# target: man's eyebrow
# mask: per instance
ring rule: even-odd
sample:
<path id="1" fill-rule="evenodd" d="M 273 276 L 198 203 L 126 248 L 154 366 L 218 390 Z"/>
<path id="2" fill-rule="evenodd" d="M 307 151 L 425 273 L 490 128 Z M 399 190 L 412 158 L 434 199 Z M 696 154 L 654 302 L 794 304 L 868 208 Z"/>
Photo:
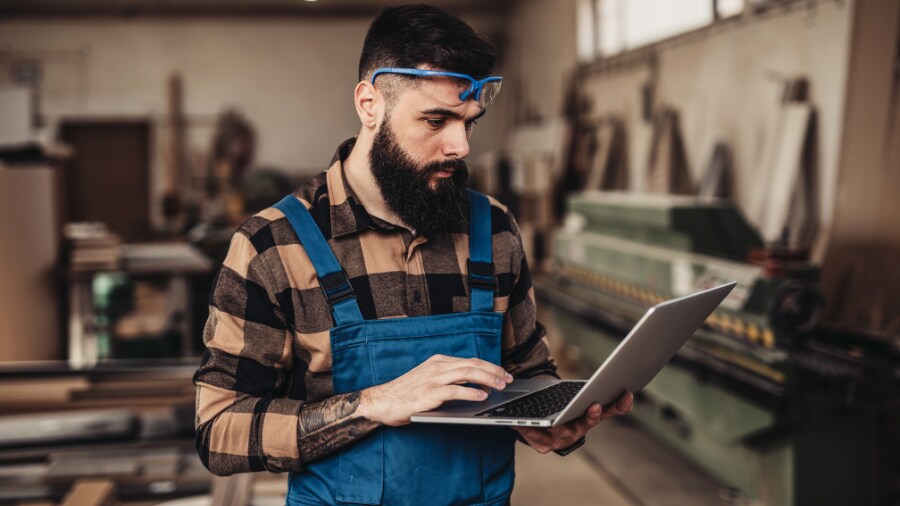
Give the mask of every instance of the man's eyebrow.
<path id="1" fill-rule="evenodd" d="M 474 121 L 479 119 L 485 115 L 487 111 L 487 108 L 483 108 L 480 113 L 471 119 L 470 121 Z"/>
<path id="2" fill-rule="evenodd" d="M 437 115 L 450 117 L 459 120 L 463 120 L 464 116 L 457 112 L 449 109 L 443 108 L 437 107 L 439 108 L 434 108 L 423 111 L 423 114 L 428 115 Z M 468 121 L 474 121 L 480 118 L 485 115 L 487 109 L 482 109 L 479 114 Z"/>

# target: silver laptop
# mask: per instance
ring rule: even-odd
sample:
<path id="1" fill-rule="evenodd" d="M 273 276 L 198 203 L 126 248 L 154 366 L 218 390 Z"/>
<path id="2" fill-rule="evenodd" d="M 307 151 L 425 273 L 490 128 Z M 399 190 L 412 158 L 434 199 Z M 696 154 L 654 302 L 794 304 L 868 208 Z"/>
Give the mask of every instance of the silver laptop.
<path id="1" fill-rule="evenodd" d="M 451 401 L 437 409 L 412 416 L 412 422 L 487 425 L 515 425 L 547 427 L 563 424 L 582 415 L 592 403 L 598 403 L 604 406 L 614 401 L 625 391 L 637 392 L 646 386 L 732 290 L 736 283 L 730 283 L 661 303 L 650 308 L 604 362 L 588 380 L 527 379 L 515 380 L 503 390 L 494 390 L 485 401 Z"/>

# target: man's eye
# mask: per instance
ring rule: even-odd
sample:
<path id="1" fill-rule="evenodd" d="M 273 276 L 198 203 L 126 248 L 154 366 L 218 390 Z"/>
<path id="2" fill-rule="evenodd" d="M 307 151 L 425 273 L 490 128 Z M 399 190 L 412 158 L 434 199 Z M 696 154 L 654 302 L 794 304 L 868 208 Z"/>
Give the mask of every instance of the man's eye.
<path id="1" fill-rule="evenodd" d="M 426 122 L 430 127 L 435 129 L 439 128 L 444 125 L 445 121 L 444 119 L 425 119 Z"/>
<path id="2" fill-rule="evenodd" d="M 471 130 L 473 126 L 477 124 L 478 122 L 474 120 L 473 120 L 466 122 L 466 124 L 465 125 L 467 130 Z"/>

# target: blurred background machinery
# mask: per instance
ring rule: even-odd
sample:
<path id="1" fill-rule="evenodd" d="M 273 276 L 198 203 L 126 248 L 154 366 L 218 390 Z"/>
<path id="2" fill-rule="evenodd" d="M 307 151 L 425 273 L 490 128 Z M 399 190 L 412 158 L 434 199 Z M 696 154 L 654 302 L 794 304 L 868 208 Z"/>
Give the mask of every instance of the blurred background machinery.
<path id="1" fill-rule="evenodd" d="M 655 303 L 732 280 L 739 282 L 734 291 L 670 364 L 637 398 L 634 420 L 725 482 L 768 504 L 872 504 L 893 484 L 883 470 L 897 465 L 898 442 L 892 433 L 898 418 L 896 400 L 900 394 L 900 351 L 889 342 L 869 336 L 840 334 L 819 325 L 823 299 L 818 282 L 819 271 L 797 252 L 764 249 L 760 237 L 731 202 L 677 196 L 589 192 L 570 196 L 567 224 L 556 232 L 554 260 L 536 285 L 539 298 L 552 307 L 553 320 L 568 349 L 586 375 L 599 366 L 647 308 Z"/>

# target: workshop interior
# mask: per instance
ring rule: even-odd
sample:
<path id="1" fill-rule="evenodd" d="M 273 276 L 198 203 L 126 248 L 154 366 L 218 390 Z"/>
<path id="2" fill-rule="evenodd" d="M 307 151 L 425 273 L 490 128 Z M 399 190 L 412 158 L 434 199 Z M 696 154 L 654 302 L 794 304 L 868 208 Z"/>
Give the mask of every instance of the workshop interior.
<path id="1" fill-rule="evenodd" d="M 896 0 L 433 0 L 428 3 L 460 17 L 495 45 L 502 90 L 472 131 L 469 186 L 507 205 L 519 225 L 542 322 L 562 378 L 588 378 L 652 305 L 732 281 L 737 286 L 655 378 L 635 396 L 633 412 L 601 423 L 578 451 L 564 458 L 517 445 L 513 505 L 734 506 L 900 505 L 900 3 Z M 203 356 L 211 286 L 237 227 L 328 167 L 336 146 L 360 130 L 352 99 L 360 50 L 370 21 L 393 0 L 3 0 L 0 8 L 0 505 L 284 505 L 287 475 L 264 472 L 217 477 L 203 467 L 195 445 L 195 389 L 191 379 Z"/>

